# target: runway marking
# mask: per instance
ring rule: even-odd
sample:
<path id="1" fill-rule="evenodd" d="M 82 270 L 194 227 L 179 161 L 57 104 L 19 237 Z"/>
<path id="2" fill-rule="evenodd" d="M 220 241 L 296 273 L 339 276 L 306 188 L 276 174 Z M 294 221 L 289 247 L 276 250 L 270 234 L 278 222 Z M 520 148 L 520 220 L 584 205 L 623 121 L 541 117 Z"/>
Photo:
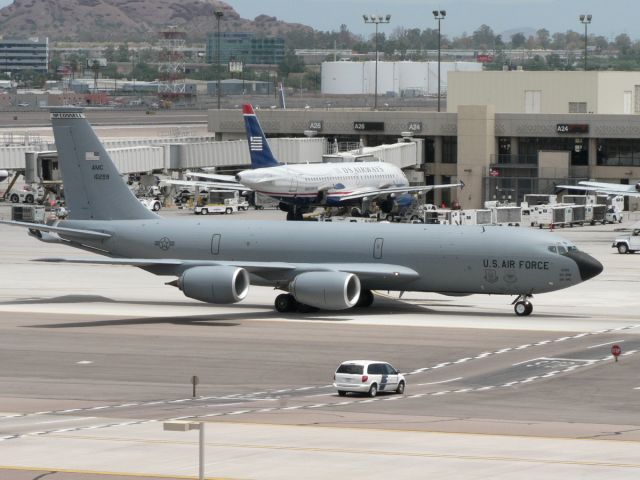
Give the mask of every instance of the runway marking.
<path id="1" fill-rule="evenodd" d="M 441 384 L 446 383 L 463 379 L 463 377 L 458 377 L 450 379 L 436 382 L 432 382 L 416 384 L 418 386 L 423 386 Z"/>
<path id="2" fill-rule="evenodd" d="M 618 341 L 614 341 L 591 346 L 587 347 L 587 349 L 591 349 L 603 346 L 611 345 L 612 344 L 621 343 L 625 341 L 623 340 L 616 340 Z"/>

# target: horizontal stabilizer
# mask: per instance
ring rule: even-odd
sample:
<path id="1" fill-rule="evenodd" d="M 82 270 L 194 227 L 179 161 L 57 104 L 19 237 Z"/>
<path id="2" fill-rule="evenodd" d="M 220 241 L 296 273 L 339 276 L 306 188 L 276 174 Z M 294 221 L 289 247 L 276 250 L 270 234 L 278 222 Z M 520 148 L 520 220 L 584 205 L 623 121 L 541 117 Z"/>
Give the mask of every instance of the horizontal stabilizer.
<path id="1" fill-rule="evenodd" d="M 57 233 L 69 236 L 91 239 L 109 239 L 112 235 L 108 233 L 99 232 L 91 230 L 86 230 L 53 226 L 43 224 L 12 221 L 0 220 L 0 224 L 5 224 L 11 226 L 16 226 L 40 231 Z"/>

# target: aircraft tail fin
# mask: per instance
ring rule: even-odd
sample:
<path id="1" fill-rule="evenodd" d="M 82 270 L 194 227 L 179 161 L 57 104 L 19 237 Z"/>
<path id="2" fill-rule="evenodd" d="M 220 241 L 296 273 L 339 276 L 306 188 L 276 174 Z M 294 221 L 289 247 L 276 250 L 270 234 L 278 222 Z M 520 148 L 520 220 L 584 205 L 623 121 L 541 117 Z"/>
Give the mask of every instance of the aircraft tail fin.
<path id="1" fill-rule="evenodd" d="M 84 109 L 76 107 L 52 107 L 50 113 L 58 156 L 58 160 L 62 175 L 66 203 L 70 213 L 70 218 L 74 220 L 116 220 L 153 219 L 158 217 L 139 202 L 123 181 L 117 168 L 85 117 Z"/>
<path id="2" fill-rule="evenodd" d="M 270 147 L 258 120 L 253 108 L 249 103 L 243 106 L 243 114 L 248 142 L 252 168 L 255 169 L 267 167 L 272 167 L 280 165 L 272 153 Z"/>

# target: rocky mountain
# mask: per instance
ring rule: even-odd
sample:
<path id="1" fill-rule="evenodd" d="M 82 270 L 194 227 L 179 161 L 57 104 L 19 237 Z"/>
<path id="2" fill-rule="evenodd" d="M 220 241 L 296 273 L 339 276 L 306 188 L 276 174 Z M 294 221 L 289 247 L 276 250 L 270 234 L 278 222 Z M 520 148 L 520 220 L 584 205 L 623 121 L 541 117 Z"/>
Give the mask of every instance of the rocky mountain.
<path id="1" fill-rule="evenodd" d="M 203 41 L 208 32 L 215 32 L 217 23 L 213 12 L 218 10 L 224 13 L 220 23 L 221 31 L 232 31 L 253 32 L 269 36 L 284 35 L 294 30 L 313 31 L 311 27 L 283 22 L 266 15 L 261 15 L 252 20 L 243 19 L 229 4 L 216 0 L 14 0 L 12 4 L 0 10 L 0 32 L 4 38 L 49 37 L 50 42 L 67 41 L 154 41 L 158 32 L 170 26 L 175 26 L 187 32 L 188 41 Z"/>

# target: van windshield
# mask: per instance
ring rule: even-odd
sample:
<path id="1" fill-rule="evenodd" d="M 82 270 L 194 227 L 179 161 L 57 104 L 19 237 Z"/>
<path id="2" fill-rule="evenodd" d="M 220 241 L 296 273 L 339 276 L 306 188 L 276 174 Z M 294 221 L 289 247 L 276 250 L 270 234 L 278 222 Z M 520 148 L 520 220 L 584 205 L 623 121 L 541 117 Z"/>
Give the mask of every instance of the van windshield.
<path id="1" fill-rule="evenodd" d="M 361 365 L 349 364 L 341 364 L 338 369 L 336 373 L 361 375 L 363 372 L 363 366 Z"/>

